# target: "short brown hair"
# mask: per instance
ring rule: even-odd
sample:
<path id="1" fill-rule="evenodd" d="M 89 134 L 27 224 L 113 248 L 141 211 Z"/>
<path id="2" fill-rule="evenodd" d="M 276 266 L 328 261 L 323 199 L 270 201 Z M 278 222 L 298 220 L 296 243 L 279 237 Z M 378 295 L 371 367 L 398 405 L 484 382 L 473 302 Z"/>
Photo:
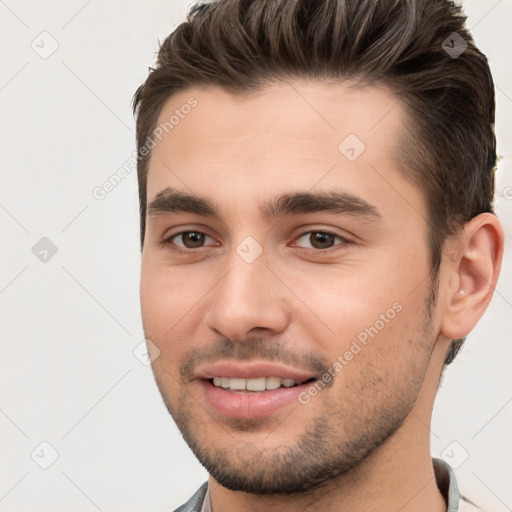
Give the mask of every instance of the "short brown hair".
<path id="1" fill-rule="evenodd" d="M 410 116 L 409 133 L 403 138 L 400 149 L 400 160 L 408 170 L 408 178 L 424 191 L 429 217 L 429 242 L 433 283 L 436 283 L 444 241 L 470 219 L 483 212 L 493 212 L 494 174 L 496 162 L 496 143 L 494 131 L 494 85 L 486 57 L 477 49 L 465 25 L 466 18 L 458 4 L 448 0 L 216 0 L 197 4 L 190 11 L 186 21 L 176 28 L 161 45 L 155 67 L 151 68 L 148 78 L 137 90 L 133 99 L 133 110 L 137 117 L 138 170 L 140 209 L 141 246 L 144 242 L 148 165 L 151 153 L 141 154 L 140 150 L 151 140 L 162 105 L 172 94 L 190 87 L 214 84 L 234 94 L 256 91 L 275 81 L 303 78 L 325 81 L 349 81 L 364 85 L 373 84 L 387 86 L 402 100 Z M 451 363 L 463 343 L 463 339 L 453 341 L 445 363 Z"/>

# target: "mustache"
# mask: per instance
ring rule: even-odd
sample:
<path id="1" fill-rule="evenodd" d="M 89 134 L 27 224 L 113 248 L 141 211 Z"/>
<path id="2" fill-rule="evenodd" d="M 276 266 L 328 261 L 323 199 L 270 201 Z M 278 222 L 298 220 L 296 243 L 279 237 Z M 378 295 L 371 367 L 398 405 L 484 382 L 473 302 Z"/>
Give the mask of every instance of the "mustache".
<path id="1" fill-rule="evenodd" d="M 194 370 L 200 365 L 214 363 L 219 360 L 248 361 L 255 360 L 269 362 L 276 362 L 320 375 L 324 374 L 329 368 L 327 361 L 322 357 L 311 351 L 301 352 L 291 348 L 281 340 L 275 341 L 262 338 L 252 338 L 241 341 L 234 341 L 226 339 L 219 340 L 215 344 L 199 348 L 191 349 L 184 357 L 180 367 L 180 376 L 183 381 L 192 380 L 195 375 Z"/>

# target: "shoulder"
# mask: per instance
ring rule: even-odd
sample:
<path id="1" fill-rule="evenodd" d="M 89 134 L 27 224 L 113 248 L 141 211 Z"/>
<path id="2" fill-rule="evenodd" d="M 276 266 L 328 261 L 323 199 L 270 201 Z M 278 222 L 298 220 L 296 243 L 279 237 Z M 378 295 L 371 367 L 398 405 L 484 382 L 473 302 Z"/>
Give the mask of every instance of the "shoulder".
<path id="1" fill-rule="evenodd" d="M 206 481 L 187 502 L 175 510 L 174 512 L 201 512 L 204 500 L 207 492 L 208 484 Z"/>

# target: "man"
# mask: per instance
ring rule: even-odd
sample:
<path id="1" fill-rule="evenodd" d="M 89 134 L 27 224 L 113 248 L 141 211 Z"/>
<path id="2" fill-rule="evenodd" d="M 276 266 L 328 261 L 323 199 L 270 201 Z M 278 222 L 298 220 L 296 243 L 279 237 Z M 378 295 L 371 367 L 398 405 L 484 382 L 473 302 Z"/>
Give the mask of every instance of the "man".
<path id="1" fill-rule="evenodd" d="M 141 290 L 142 317 L 149 350 L 161 351 L 152 368 L 165 404 L 194 453 L 210 474 L 209 480 L 181 510 L 188 511 L 442 511 L 464 510 L 454 475 L 446 463 L 430 458 L 430 418 L 440 375 L 487 308 L 498 277 L 503 250 L 503 231 L 492 209 L 495 157 L 493 84 L 486 58 L 475 48 L 459 7 L 445 0 L 220 0 L 198 5 L 160 47 L 157 64 L 133 98 L 137 122 L 142 255 Z"/>

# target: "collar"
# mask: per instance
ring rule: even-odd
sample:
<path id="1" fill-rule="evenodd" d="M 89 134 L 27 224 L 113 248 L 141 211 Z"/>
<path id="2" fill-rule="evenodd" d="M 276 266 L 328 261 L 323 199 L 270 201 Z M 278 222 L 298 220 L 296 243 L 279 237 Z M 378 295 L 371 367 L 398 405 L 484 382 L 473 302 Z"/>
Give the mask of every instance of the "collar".
<path id="1" fill-rule="evenodd" d="M 456 512 L 459 510 L 460 494 L 455 473 L 448 463 L 441 459 L 434 458 L 433 461 L 434 471 L 437 485 L 444 498 L 447 503 L 447 512 Z"/>

